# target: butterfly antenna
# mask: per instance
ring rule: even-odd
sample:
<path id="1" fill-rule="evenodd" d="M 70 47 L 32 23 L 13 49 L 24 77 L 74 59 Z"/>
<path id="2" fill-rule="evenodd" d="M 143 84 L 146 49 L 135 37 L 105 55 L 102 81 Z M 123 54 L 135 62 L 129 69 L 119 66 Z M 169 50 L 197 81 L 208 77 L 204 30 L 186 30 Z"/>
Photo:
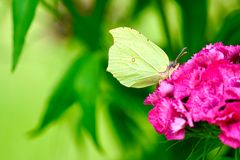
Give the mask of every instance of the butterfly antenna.
<path id="1" fill-rule="evenodd" d="M 178 55 L 176 59 L 175 60 L 175 65 L 179 59 L 183 56 L 189 52 L 185 51 L 187 50 L 187 47 L 184 47 Z"/>

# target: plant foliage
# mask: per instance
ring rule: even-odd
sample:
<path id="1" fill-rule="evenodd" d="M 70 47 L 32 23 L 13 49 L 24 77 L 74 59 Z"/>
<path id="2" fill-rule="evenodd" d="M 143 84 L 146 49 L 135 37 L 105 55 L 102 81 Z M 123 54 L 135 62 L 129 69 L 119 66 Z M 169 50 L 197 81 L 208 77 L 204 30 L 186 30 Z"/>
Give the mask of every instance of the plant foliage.
<path id="1" fill-rule="evenodd" d="M 182 61 L 185 61 L 206 44 L 221 41 L 226 44 L 240 44 L 240 10 L 228 8 L 228 12 L 221 11 L 214 19 L 219 19 L 216 28 L 211 28 L 211 17 L 209 17 L 210 8 L 209 5 L 212 0 L 173 0 L 169 1 L 159 0 L 141 0 L 129 1 L 107 0 L 84 0 L 80 1 L 74 0 L 59 0 L 55 1 L 35 0 L 13 0 L 12 4 L 13 22 L 13 53 L 12 70 L 16 68 L 17 63 L 22 63 L 19 60 L 20 55 L 23 54 L 23 48 L 27 33 L 34 19 L 34 15 L 39 5 L 45 6 L 50 15 L 56 16 L 56 20 L 60 20 L 65 17 L 69 17 L 65 23 L 71 26 L 68 37 L 76 38 L 83 50 L 59 81 L 49 100 L 44 114 L 36 132 L 40 133 L 44 129 L 50 124 L 58 120 L 74 104 L 79 104 L 82 115 L 79 121 L 79 130 L 85 130 L 91 136 L 98 149 L 102 149 L 98 139 L 97 124 L 97 107 L 106 107 L 110 118 L 111 124 L 116 135 L 124 149 L 122 158 L 131 159 L 173 159 L 203 159 L 207 157 L 209 153 L 213 149 L 222 146 L 215 140 L 208 140 L 197 137 L 188 138 L 187 140 L 179 143 L 167 150 L 168 147 L 173 145 L 176 142 L 167 142 L 160 136 L 156 137 L 151 129 L 146 129 L 145 125 L 151 125 L 146 122 L 148 109 L 143 105 L 143 101 L 147 95 L 150 89 L 130 89 L 122 86 L 105 70 L 107 65 L 107 51 L 111 43 L 108 30 L 120 26 L 140 27 L 137 24 L 149 8 L 157 15 L 163 29 L 162 33 L 166 41 L 165 43 L 159 44 L 164 50 L 168 52 L 169 57 L 175 58 L 178 52 L 184 47 L 188 47 L 189 55 Z M 177 38 L 170 28 L 177 23 L 181 37 Z M 233 157 L 234 153 L 229 149 L 223 158 Z M 132 147 L 139 149 L 140 154 L 130 154 Z M 170 15 L 169 6 L 174 6 L 175 11 L 175 15 Z M 172 16 L 178 17 L 178 22 L 171 21 Z M 143 22 L 145 30 L 148 30 L 149 24 Z M 240 6 L 239 1 L 234 1 L 234 5 Z M 124 153 L 129 153 L 128 157 L 124 156 Z M 99 102 L 104 102 L 104 105 L 99 105 Z M 129 8 L 125 12 L 124 8 Z M 61 25 L 63 28 L 68 26 Z"/>

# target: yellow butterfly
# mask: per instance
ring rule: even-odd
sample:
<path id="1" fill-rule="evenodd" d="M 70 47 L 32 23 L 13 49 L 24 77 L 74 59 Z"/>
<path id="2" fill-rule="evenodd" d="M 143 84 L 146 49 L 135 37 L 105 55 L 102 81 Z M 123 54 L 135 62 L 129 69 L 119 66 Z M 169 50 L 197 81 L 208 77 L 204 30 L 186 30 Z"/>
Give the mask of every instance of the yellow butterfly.
<path id="1" fill-rule="evenodd" d="M 177 63 L 177 59 L 182 55 L 188 52 L 184 52 L 186 48 L 185 47 L 173 63 L 170 63 L 169 59 L 166 53 L 160 48 L 155 44 L 148 39 L 137 31 L 133 29 L 126 27 L 120 27 L 110 30 L 114 40 L 114 44 L 110 47 L 109 51 L 109 55 L 107 71 L 113 74 L 114 77 L 122 84 L 127 87 L 142 88 L 148 86 L 153 85 L 164 79 L 168 78 L 174 70 L 178 68 L 179 64 Z"/>

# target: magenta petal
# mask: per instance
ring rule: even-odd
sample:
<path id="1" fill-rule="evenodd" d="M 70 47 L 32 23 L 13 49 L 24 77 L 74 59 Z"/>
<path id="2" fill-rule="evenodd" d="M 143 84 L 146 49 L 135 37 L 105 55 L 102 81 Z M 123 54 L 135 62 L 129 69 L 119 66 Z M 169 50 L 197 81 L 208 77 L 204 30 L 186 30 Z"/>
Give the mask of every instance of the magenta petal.
<path id="1" fill-rule="evenodd" d="M 236 148 L 240 147 L 240 122 L 236 122 L 238 123 L 229 124 L 231 125 L 221 126 L 222 133 L 221 131 L 221 134 L 219 136 L 220 140 L 225 144 L 231 146 L 232 148 Z"/>
<path id="2" fill-rule="evenodd" d="M 162 97 L 171 97 L 173 94 L 174 86 L 170 83 L 166 81 L 162 81 L 159 85 L 158 89 L 157 89 Z"/>
<path id="3" fill-rule="evenodd" d="M 170 140 L 180 140 L 184 139 L 185 135 L 185 131 L 183 130 L 181 130 L 175 133 L 171 133 L 173 132 L 170 133 L 167 133 L 166 136 L 167 139 Z"/>
<path id="4" fill-rule="evenodd" d="M 174 121 L 175 122 L 171 123 L 171 129 L 173 133 L 176 133 L 181 130 L 184 129 L 184 128 L 186 124 L 186 120 L 182 118 L 178 117 L 176 117 L 175 116 Z"/>

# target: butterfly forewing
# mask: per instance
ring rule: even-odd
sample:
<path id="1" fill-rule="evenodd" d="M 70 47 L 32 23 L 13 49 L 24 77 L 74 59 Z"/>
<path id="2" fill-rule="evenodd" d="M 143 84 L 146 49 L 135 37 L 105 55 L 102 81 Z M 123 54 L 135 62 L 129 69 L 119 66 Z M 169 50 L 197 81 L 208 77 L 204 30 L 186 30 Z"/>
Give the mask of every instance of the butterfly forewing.
<path id="1" fill-rule="evenodd" d="M 118 79 L 122 84 L 128 87 L 132 87 L 139 88 L 144 87 L 158 83 L 159 80 L 165 78 L 161 76 L 160 72 L 164 72 L 169 64 L 169 60 L 167 56 L 164 51 L 141 34 L 135 30 L 126 27 L 117 28 L 110 31 L 111 34 L 113 35 L 114 43 L 109 50 L 109 57 L 108 66 L 107 70 L 112 73 L 114 77 Z"/>

